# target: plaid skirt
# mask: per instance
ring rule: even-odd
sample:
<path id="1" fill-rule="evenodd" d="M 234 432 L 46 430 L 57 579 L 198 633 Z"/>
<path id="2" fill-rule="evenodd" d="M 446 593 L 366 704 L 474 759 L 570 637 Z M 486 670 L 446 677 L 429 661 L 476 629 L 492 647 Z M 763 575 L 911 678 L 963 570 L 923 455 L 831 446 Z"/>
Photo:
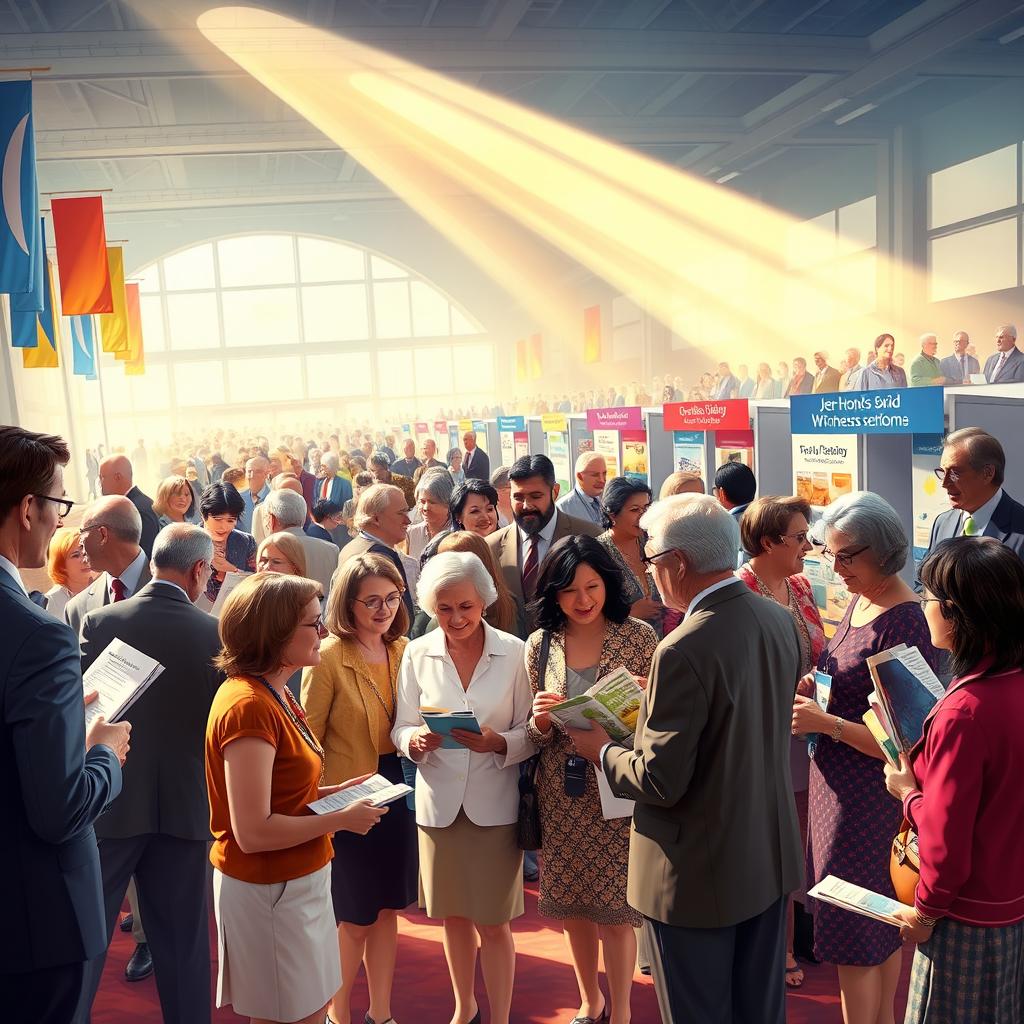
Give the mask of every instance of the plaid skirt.
<path id="1" fill-rule="evenodd" d="M 930 941 L 917 948 L 913 963 L 905 1024 L 1017 1024 L 1024 1019 L 1024 922 L 1004 927 L 973 927 L 950 919 L 943 919 L 938 923 Z"/>

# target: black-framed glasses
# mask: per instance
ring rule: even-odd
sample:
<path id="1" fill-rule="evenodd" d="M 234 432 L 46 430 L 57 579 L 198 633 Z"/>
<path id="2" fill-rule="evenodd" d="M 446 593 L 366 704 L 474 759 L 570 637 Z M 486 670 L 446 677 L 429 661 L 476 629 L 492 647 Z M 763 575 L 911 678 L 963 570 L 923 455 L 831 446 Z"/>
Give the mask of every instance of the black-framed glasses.
<path id="1" fill-rule="evenodd" d="M 375 595 L 367 599 L 354 598 L 354 600 L 362 604 L 369 610 L 374 613 L 378 612 L 386 605 L 389 610 L 396 609 L 402 600 L 402 596 L 399 591 L 395 591 L 383 598 L 378 595 Z"/>
<path id="2" fill-rule="evenodd" d="M 656 560 L 668 554 L 673 553 L 677 549 L 665 549 L 665 550 L 649 555 L 645 554 L 641 556 L 641 560 L 646 567 L 651 567 Z"/>
<path id="3" fill-rule="evenodd" d="M 933 471 L 936 477 L 943 482 L 948 478 L 953 484 L 957 484 L 960 480 L 962 472 L 954 468 L 948 468 L 936 467 Z"/>
<path id="4" fill-rule="evenodd" d="M 310 628 L 315 628 L 322 635 L 325 631 L 325 626 L 322 615 L 319 615 L 314 622 L 304 623 L 300 625 Z"/>
<path id="5" fill-rule="evenodd" d="M 833 552 L 827 547 L 823 548 L 821 554 L 824 559 L 838 565 L 845 567 L 849 567 L 857 556 L 868 550 L 871 545 L 866 545 L 861 548 L 854 551 L 846 552 Z"/>
<path id="6" fill-rule="evenodd" d="M 62 497 L 57 497 L 41 494 L 33 493 L 32 496 L 42 500 L 52 502 L 58 505 L 58 517 L 65 518 L 69 515 L 75 504 L 73 500 Z"/>

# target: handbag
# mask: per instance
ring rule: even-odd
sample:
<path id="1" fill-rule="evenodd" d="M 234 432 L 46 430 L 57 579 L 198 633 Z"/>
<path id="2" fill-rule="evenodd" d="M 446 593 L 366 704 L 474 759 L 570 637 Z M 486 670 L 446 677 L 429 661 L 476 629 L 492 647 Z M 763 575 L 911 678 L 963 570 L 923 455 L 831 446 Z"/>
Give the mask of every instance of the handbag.
<path id="1" fill-rule="evenodd" d="M 892 843 L 890 861 L 890 876 L 898 901 L 911 906 L 914 905 L 917 885 L 920 878 L 920 864 L 917 835 L 909 820 L 905 817 Z"/>
<path id="2" fill-rule="evenodd" d="M 520 764 L 519 779 L 519 801 L 516 836 L 518 848 L 525 851 L 536 851 L 541 849 L 542 839 L 539 806 L 535 783 L 540 757 L 539 752 Z M 542 636 L 538 676 L 538 691 L 545 690 L 545 679 L 550 647 L 550 634 L 546 629 Z"/>

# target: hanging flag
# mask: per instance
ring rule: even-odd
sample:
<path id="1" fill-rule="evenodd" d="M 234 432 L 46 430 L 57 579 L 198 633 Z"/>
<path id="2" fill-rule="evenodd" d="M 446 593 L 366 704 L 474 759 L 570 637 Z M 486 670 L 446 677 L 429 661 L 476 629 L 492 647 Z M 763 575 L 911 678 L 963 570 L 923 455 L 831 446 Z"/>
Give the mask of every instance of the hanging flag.
<path id="1" fill-rule="evenodd" d="M 530 379 L 540 379 L 543 373 L 542 352 L 542 336 L 539 332 L 530 336 L 528 353 L 529 355 L 529 373 Z"/>
<path id="2" fill-rule="evenodd" d="M 37 239 L 32 259 L 32 283 L 31 290 L 19 293 L 12 293 L 10 297 L 11 309 L 27 313 L 37 313 L 43 310 L 44 276 L 43 269 L 46 253 L 45 219 L 39 216 L 36 234 Z"/>
<path id="3" fill-rule="evenodd" d="M 10 295 L 11 343 L 14 348 L 36 348 L 39 342 L 39 331 L 38 327 L 39 315 L 44 311 L 45 276 L 41 269 L 33 282 L 33 292 Z M 38 250 L 40 267 L 45 262 L 45 221 L 41 216 L 38 220 Z"/>
<path id="4" fill-rule="evenodd" d="M 52 200 L 51 209 L 57 252 L 57 265 L 61 288 L 61 304 L 64 315 L 113 313 L 110 271 L 107 254 L 102 198 L 95 196 L 81 198 Z"/>
<path id="5" fill-rule="evenodd" d="M 9 81 L 0 83 L 0 172 L 2 176 L 2 198 L 0 222 L 0 292 L 16 295 L 34 292 L 41 272 L 39 249 L 40 240 L 35 228 L 39 208 L 32 110 L 32 81 Z"/>
<path id="6" fill-rule="evenodd" d="M 125 292 L 128 327 L 129 348 L 130 356 L 124 363 L 125 375 L 142 375 L 145 371 L 139 288 L 137 283 L 125 285 Z M 120 352 L 115 358 L 121 358 Z"/>
<path id="7" fill-rule="evenodd" d="M 127 314 L 125 304 L 125 292 L 123 258 L 123 250 L 118 247 L 107 247 L 107 253 L 113 309 L 111 313 L 102 315 L 101 322 L 102 351 L 112 353 L 127 352 L 129 346 Z"/>
<path id="8" fill-rule="evenodd" d="M 83 315 L 68 318 L 73 356 L 73 371 L 75 375 L 83 376 L 89 379 L 95 379 L 96 374 L 95 359 L 94 322 L 91 316 Z"/>
<path id="9" fill-rule="evenodd" d="M 521 339 L 516 342 L 516 378 L 517 382 L 524 382 L 528 377 L 528 364 L 526 348 L 527 344 L 525 339 Z"/>
<path id="10" fill-rule="evenodd" d="M 584 309 L 583 313 L 584 363 L 596 363 L 601 361 L 601 308 L 598 304 Z"/>
<path id="11" fill-rule="evenodd" d="M 52 266 L 47 259 L 44 280 L 44 310 L 36 315 L 37 321 L 37 344 L 35 348 L 22 348 L 23 364 L 24 368 L 56 368 L 59 364 L 59 320 L 55 315 L 53 302 L 54 292 L 53 271 Z"/>

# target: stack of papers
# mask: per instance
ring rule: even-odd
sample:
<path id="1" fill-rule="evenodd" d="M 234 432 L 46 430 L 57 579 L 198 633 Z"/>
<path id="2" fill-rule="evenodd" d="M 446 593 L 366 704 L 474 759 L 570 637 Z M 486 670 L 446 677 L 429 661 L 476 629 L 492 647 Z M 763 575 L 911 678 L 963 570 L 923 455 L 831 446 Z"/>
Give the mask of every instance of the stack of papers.
<path id="1" fill-rule="evenodd" d="M 110 723 L 119 721 L 165 669 L 160 663 L 118 639 L 114 639 L 96 659 L 83 676 L 83 692 L 98 691 L 98 697 L 94 702 L 85 707 L 85 721 L 87 730 L 99 716 L 103 716 Z"/>
<path id="2" fill-rule="evenodd" d="M 375 774 L 360 784 L 345 788 L 307 805 L 315 814 L 321 815 L 341 810 L 361 800 L 367 800 L 375 806 L 383 806 L 399 799 L 412 792 L 413 788 L 403 783 L 393 783 L 380 774 Z"/>
<path id="3" fill-rule="evenodd" d="M 875 688 L 869 696 L 869 706 L 882 732 L 895 748 L 897 755 L 894 763 L 898 763 L 898 752 L 908 752 L 921 737 L 925 719 L 938 700 L 944 695 L 944 687 L 917 648 L 901 644 L 880 654 L 869 657 L 867 663 Z M 891 760 L 892 750 L 880 740 L 870 720 L 865 717 L 865 723 L 879 742 L 887 758 Z"/>
<path id="4" fill-rule="evenodd" d="M 481 734 L 481 729 L 473 711 L 450 711 L 445 709 L 421 707 L 420 712 L 424 722 L 431 731 L 444 737 L 440 749 L 450 749 L 463 750 L 468 749 L 451 737 L 452 730 L 457 729 Z"/>
<path id="5" fill-rule="evenodd" d="M 898 910 L 911 910 L 912 908 L 894 899 L 842 880 L 829 874 L 809 891 L 807 895 L 843 909 L 898 927 L 904 923 L 895 916 Z"/>
<path id="6" fill-rule="evenodd" d="M 583 694 L 569 699 L 551 708 L 549 712 L 551 718 L 560 725 L 587 730 L 591 729 L 591 722 L 596 721 L 617 743 L 626 740 L 635 732 L 643 692 L 634 676 L 621 665 L 599 680 Z"/>

